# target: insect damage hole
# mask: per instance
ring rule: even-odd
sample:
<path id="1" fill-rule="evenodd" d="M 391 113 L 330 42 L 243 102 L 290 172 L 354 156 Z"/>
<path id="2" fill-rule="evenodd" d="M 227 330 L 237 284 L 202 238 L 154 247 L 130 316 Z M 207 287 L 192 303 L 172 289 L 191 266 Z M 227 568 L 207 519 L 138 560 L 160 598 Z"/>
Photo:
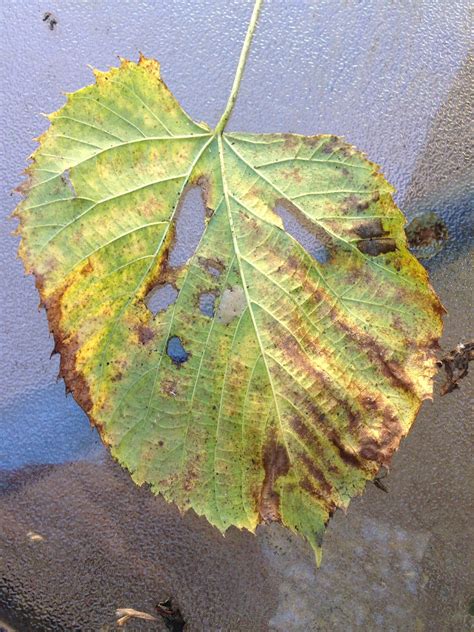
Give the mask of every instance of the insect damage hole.
<path id="1" fill-rule="evenodd" d="M 184 348 L 182 342 L 178 336 L 173 336 L 169 338 L 167 345 L 167 354 L 175 364 L 179 365 L 187 361 L 189 354 Z"/>
<path id="2" fill-rule="evenodd" d="M 211 318 L 214 316 L 215 308 L 215 303 L 216 297 L 214 293 L 209 292 L 205 292 L 199 295 L 199 307 L 202 314 Z"/>
<path id="3" fill-rule="evenodd" d="M 201 258 L 200 263 L 205 270 L 213 277 L 219 277 L 222 273 L 224 269 L 224 265 L 217 259 Z"/>
<path id="4" fill-rule="evenodd" d="M 169 283 L 157 286 L 151 289 L 145 298 L 145 303 L 154 316 L 165 310 L 177 300 L 178 292 L 174 286 Z"/>
<path id="5" fill-rule="evenodd" d="M 61 175 L 61 179 L 63 182 L 68 188 L 74 196 L 75 197 L 77 195 L 73 184 L 71 180 L 70 174 L 70 170 L 66 169 Z"/>
<path id="6" fill-rule="evenodd" d="M 285 230 L 302 246 L 305 251 L 320 263 L 326 263 L 329 257 L 328 250 L 318 237 L 314 234 L 315 226 L 297 209 L 285 201 L 279 201 L 273 210 L 282 219 Z"/>
<path id="7" fill-rule="evenodd" d="M 182 195 L 176 212 L 175 225 L 175 238 L 174 243 L 170 252 L 168 263 L 169 267 L 178 267 L 185 264 L 192 256 L 195 252 L 197 248 L 205 229 L 205 224 L 206 210 L 203 197 L 204 193 L 203 189 L 199 186 L 193 186 L 186 189 Z"/>
<path id="8" fill-rule="evenodd" d="M 174 239 L 168 257 L 166 267 L 173 277 L 179 268 L 184 265 L 194 254 L 205 230 L 206 209 L 204 203 L 204 189 L 199 186 L 190 186 L 184 190 L 178 203 L 174 223 Z M 171 283 L 163 282 L 150 290 L 145 298 L 145 303 L 154 316 L 163 311 L 176 302 L 179 292 Z"/>

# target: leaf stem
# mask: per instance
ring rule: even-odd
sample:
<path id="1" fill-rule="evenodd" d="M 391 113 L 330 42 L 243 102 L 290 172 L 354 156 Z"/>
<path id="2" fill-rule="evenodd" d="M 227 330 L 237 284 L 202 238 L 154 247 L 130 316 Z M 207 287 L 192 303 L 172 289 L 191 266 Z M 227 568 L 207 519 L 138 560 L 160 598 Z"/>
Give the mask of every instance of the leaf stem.
<path id="1" fill-rule="evenodd" d="M 226 107 L 215 129 L 215 134 L 219 136 L 223 132 L 234 107 L 236 101 L 241 80 L 247 59 L 251 42 L 253 37 L 256 25 L 263 0 L 256 0 L 240 56 L 234 80 Z"/>

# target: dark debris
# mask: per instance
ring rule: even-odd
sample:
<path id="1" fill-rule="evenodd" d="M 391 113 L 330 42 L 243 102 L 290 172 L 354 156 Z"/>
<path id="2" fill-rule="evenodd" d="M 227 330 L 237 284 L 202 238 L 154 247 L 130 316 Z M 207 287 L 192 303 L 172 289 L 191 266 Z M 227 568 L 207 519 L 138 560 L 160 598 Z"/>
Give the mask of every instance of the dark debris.
<path id="1" fill-rule="evenodd" d="M 186 624 L 179 609 L 173 605 L 171 599 L 167 599 L 167 600 L 156 605 L 156 609 L 158 613 L 163 619 L 167 628 L 171 632 L 183 632 L 184 628 Z"/>
<path id="2" fill-rule="evenodd" d="M 416 217 L 406 226 L 405 230 L 409 246 L 417 257 L 421 259 L 430 259 L 442 249 L 449 237 L 447 228 L 443 220 L 435 212 L 429 212 Z"/>
<path id="3" fill-rule="evenodd" d="M 50 30 L 52 30 L 53 31 L 58 23 L 58 22 L 55 16 L 50 12 L 46 12 L 43 16 L 42 21 L 48 23 Z"/>
<path id="4" fill-rule="evenodd" d="M 459 382 L 468 374 L 469 362 L 474 360 L 474 341 L 458 344 L 454 350 L 449 352 L 437 363 L 440 368 L 444 367 L 446 374 L 446 380 L 441 389 L 441 396 L 446 395 L 459 387 Z"/>
<path id="5" fill-rule="evenodd" d="M 390 492 L 389 491 L 386 485 L 381 481 L 384 479 L 388 476 L 388 470 L 384 467 L 382 466 L 379 471 L 374 478 L 372 482 L 377 488 L 386 493 Z"/>

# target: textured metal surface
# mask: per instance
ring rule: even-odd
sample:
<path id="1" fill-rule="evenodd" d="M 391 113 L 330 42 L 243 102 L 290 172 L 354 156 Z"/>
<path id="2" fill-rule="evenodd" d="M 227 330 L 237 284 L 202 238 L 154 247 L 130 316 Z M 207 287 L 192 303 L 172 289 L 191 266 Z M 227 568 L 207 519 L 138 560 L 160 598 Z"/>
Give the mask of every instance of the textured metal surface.
<path id="1" fill-rule="evenodd" d="M 468 606 L 474 581 L 472 515 L 472 377 L 450 396 L 425 404 L 415 427 L 395 458 L 385 495 L 373 486 L 329 527 L 321 570 L 316 571 L 309 548 L 279 529 L 261 528 L 256 538 L 234 530 L 224 539 L 192 514 L 181 519 L 175 509 L 136 489 L 119 467 L 111 463 L 76 403 L 63 397 L 63 384 L 56 384 L 57 359 L 49 360 L 52 345 L 31 277 L 24 279 L 8 217 L 17 200 L 9 194 L 35 145 L 31 139 L 47 127 L 40 114 L 62 106 L 61 91 L 72 91 L 92 81 L 87 63 L 102 69 L 116 63 L 116 54 L 136 58 L 139 50 L 159 59 L 168 85 L 192 117 L 215 124 L 225 104 L 251 7 L 251 2 L 215 0 L 163 2 L 6 2 L 2 3 L 2 109 L 4 113 L 0 258 L 2 263 L 1 418 L 0 466 L 3 470 L 0 525 L 1 565 L 0 604 L 8 617 L 21 630 L 98 630 L 114 621 L 114 608 L 127 606 L 152 611 L 154 603 L 171 595 L 179 604 L 191 631 L 224 630 L 454 630 L 470 630 Z M 449 312 L 443 343 L 448 350 L 472 332 L 472 216 L 467 125 L 469 119 L 468 4 L 465 0 L 429 2 L 325 2 L 268 0 L 264 8 L 229 130 L 341 134 L 382 165 L 385 175 L 398 189 L 397 200 L 409 217 L 435 209 L 446 222 L 451 237 L 446 248 L 429 262 L 433 284 Z M 47 10 L 57 18 L 54 31 L 41 19 Z M 128 629 L 153 629 L 149 623 L 136 623 Z M 43 540 L 32 540 L 29 531 L 42 535 Z"/>

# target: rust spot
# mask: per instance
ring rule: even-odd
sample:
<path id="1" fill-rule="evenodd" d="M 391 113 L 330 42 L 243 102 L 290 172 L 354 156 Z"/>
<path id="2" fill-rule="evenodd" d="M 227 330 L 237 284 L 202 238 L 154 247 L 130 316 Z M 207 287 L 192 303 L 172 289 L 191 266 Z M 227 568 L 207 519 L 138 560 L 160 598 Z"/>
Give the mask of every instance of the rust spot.
<path id="1" fill-rule="evenodd" d="M 153 330 L 149 327 L 142 324 L 138 328 L 138 335 L 140 343 L 144 345 L 151 341 L 153 339 L 154 335 L 154 334 Z"/>
<path id="2" fill-rule="evenodd" d="M 94 267 L 90 259 L 86 261 L 86 264 L 81 268 L 80 272 L 81 276 L 85 276 L 84 277 L 88 276 L 93 272 L 94 268 Z"/>
<path id="3" fill-rule="evenodd" d="M 290 467 L 290 463 L 287 451 L 285 447 L 277 442 L 274 431 L 273 430 L 264 448 L 263 459 L 263 464 L 265 472 L 265 476 L 262 487 L 259 506 L 260 519 L 265 522 L 276 521 L 280 520 L 280 501 L 279 494 L 274 490 L 275 483 L 278 478 L 287 474 Z"/>

